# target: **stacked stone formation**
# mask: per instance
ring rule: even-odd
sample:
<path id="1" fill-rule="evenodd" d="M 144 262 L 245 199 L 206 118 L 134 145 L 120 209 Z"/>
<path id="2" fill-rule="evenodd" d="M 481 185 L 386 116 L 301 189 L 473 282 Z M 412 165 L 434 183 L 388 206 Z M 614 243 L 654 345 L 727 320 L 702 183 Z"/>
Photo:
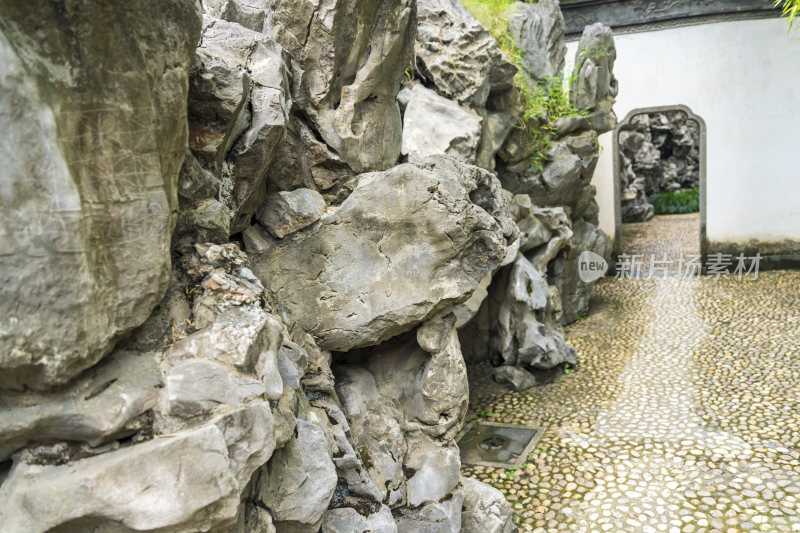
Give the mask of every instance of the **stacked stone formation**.
<path id="1" fill-rule="evenodd" d="M 682 111 L 636 115 L 631 122 L 632 127 L 619 132 L 620 164 L 623 191 L 621 212 L 623 222 L 642 222 L 654 217 L 654 208 L 651 201 L 660 192 L 699 188 L 700 150 L 700 136 L 699 125 Z"/>
<path id="2" fill-rule="evenodd" d="M 153 6 L 114 2 L 103 7 L 81 0 L 61 13 L 44 1 L 22 7 L 8 3 L 0 26 L 1 96 L 14 112 L 0 116 L 12 190 L 3 202 L 0 386 L 0 514 L 8 531 L 460 531 L 511 531 L 510 509 L 494 489 L 461 478 L 456 436 L 464 423 L 469 395 L 461 341 L 508 370 L 523 371 L 575 362 L 575 352 L 564 340 L 560 323 L 581 310 L 590 287 L 578 283 L 575 260 L 583 248 L 603 252 L 590 180 L 597 155 L 591 125 L 566 124 L 542 173 L 533 172 L 513 143 L 515 69 L 483 27 L 455 0 L 402 0 L 204 1 L 203 12 L 190 0 L 169 0 Z M 520 26 L 554 31 L 541 41 L 517 28 L 529 64 L 563 64 L 563 26 L 556 2 L 542 2 Z M 588 112 L 601 116 L 612 92 L 596 74 L 587 74 Z M 110 38 L 108 28 L 124 28 L 124 39 Z"/>

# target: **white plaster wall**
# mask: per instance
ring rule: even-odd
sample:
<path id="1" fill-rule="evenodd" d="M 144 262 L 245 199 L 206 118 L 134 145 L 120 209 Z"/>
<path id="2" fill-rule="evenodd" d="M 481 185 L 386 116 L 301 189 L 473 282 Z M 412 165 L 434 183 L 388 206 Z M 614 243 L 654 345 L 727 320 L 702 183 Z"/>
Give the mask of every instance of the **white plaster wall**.
<path id="1" fill-rule="evenodd" d="M 632 109 L 684 103 L 705 120 L 707 127 L 707 236 L 712 243 L 741 243 L 749 241 L 774 242 L 787 239 L 800 241 L 800 32 L 787 33 L 787 26 L 782 19 L 724 22 L 616 36 L 617 60 L 614 69 L 620 88 L 615 109 L 620 122 Z M 614 237 L 613 173 L 611 133 L 601 136 L 602 153 L 593 181 L 598 190 L 602 230 Z M 570 72 L 578 42 L 570 42 L 566 61 Z"/>

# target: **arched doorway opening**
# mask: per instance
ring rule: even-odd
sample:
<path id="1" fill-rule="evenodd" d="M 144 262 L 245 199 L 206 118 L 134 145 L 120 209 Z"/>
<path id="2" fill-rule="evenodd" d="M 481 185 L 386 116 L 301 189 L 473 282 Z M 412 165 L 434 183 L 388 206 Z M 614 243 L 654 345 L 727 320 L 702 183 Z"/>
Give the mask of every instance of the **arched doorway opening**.
<path id="1" fill-rule="evenodd" d="M 708 244 L 706 233 L 706 125 L 704 120 L 684 104 L 633 109 L 618 125 L 613 134 L 613 148 L 615 211 L 615 256 L 626 252 L 626 239 L 632 241 L 631 232 L 659 213 L 671 212 L 671 202 L 690 197 L 696 189 L 697 216 L 683 220 L 697 225 L 692 230 L 691 254 L 699 255 L 701 264 L 706 264 Z"/>

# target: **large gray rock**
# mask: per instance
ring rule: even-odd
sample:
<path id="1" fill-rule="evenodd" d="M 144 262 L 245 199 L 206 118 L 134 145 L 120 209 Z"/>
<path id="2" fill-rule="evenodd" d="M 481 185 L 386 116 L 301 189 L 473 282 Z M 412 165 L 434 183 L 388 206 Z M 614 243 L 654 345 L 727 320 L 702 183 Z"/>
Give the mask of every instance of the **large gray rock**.
<path id="1" fill-rule="evenodd" d="M 513 533 L 517 528 L 513 523 L 511 513 L 511 506 L 500 491 L 475 479 L 463 478 L 463 507 L 461 517 L 461 533 Z"/>
<path id="2" fill-rule="evenodd" d="M 552 263 L 551 278 L 558 289 L 561 298 L 562 316 L 562 324 L 566 325 L 588 315 L 590 307 L 592 288 L 596 282 L 587 283 L 580 279 L 579 272 L 579 260 L 582 253 L 588 250 L 609 261 L 612 250 L 612 242 L 603 230 L 592 224 L 584 221 L 578 221 L 573 226 L 573 236 L 571 244 L 568 248 L 567 253 L 563 254 Z"/>
<path id="3" fill-rule="evenodd" d="M 486 111 L 481 134 L 481 140 L 478 149 L 477 158 L 477 165 L 490 171 L 494 171 L 496 166 L 495 157 L 498 152 L 503 146 L 507 138 L 514 128 L 518 123 L 516 113 L 512 110 L 507 110 L 503 111 Z"/>
<path id="4" fill-rule="evenodd" d="M 497 268 L 505 257 L 507 244 L 516 238 L 516 227 L 511 220 L 498 181 L 486 171 L 445 158 L 431 158 L 420 163 L 401 165 L 388 171 L 361 176 L 358 186 L 337 211 L 326 217 L 310 231 L 294 233 L 254 259 L 254 271 L 304 329 L 312 334 L 323 349 L 341 351 L 377 344 L 414 327 L 440 311 L 468 299 L 485 275 Z"/>
<path id="5" fill-rule="evenodd" d="M 202 0 L 204 11 L 209 15 L 213 17 L 222 19 L 239 24 L 244 27 L 257 32 L 263 31 L 266 21 L 267 11 L 271 3 L 270 0 Z"/>
<path id="6" fill-rule="evenodd" d="M 405 479 L 402 469 L 402 458 L 406 455 L 408 448 L 407 439 L 404 429 L 401 409 L 393 398 L 384 396 L 379 390 L 376 376 L 367 369 L 359 365 L 345 365 L 333 368 L 337 379 L 337 392 L 342 401 L 343 408 L 350 426 L 354 445 L 372 480 L 382 492 L 381 499 L 394 506 L 402 505 L 405 500 Z"/>
<path id="7" fill-rule="evenodd" d="M 519 367 L 508 365 L 502 365 L 493 369 L 492 376 L 495 382 L 505 385 L 518 392 L 524 391 L 533 387 L 537 384 L 536 376 L 529 371 Z"/>
<path id="8" fill-rule="evenodd" d="M 405 466 L 415 472 L 407 481 L 407 497 L 409 506 L 416 507 L 441 500 L 457 487 L 460 480 L 460 460 L 458 447 L 453 443 L 447 447 L 442 447 L 427 439 L 417 439 L 410 447 Z"/>
<path id="9" fill-rule="evenodd" d="M 188 149 L 179 177 L 178 185 L 179 207 L 178 219 L 175 232 L 174 244 L 176 248 L 181 249 L 198 242 L 207 243 L 211 242 L 222 243 L 227 242 L 230 234 L 231 214 L 230 208 L 224 203 L 219 200 L 222 189 L 222 182 L 215 176 L 203 168 L 192 153 Z"/>
<path id="10" fill-rule="evenodd" d="M 189 99 L 190 148 L 202 165 L 222 181 L 222 194 L 232 213 L 230 231 L 236 233 L 249 225 L 249 219 L 264 199 L 266 175 L 285 133 L 292 103 L 289 88 L 287 62 L 288 58 L 279 44 L 267 36 L 226 21 L 204 16 L 202 37 L 191 72 Z"/>
<path id="11" fill-rule="evenodd" d="M 536 247 L 532 245 L 541 240 L 537 238 L 532 239 L 529 233 L 525 248 L 526 256 L 539 273 L 545 276 L 552 261 L 558 257 L 560 253 L 572 243 L 573 234 L 571 222 L 563 208 L 534 208 L 529 218 L 523 220 L 520 226 L 527 227 L 532 224 L 541 235 L 549 237 Z M 535 219 L 535 225 L 528 221 Z"/>
<path id="12" fill-rule="evenodd" d="M 355 185 L 356 173 L 326 144 L 318 139 L 316 133 L 299 114 L 293 114 L 284 141 L 280 146 L 271 167 L 267 187 L 270 192 L 307 188 L 319 191 L 329 204 L 339 204 L 349 195 Z"/>
<path id="13" fill-rule="evenodd" d="M 211 325 L 177 342 L 169 350 L 167 355 L 173 362 L 202 359 L 233 366 L 243 373 L 254 375 L 264 382 L 269 399 L 277 399 L 281 395 L 283 387 L 277 364 L 277 356 L 283 340 L 282 326 L 277 319 L 256 305 L 227 305 L 223 303 L 218 315 Z"/>
<path id="14" fill-rule="evenodd" d="M 397 526 L 388 507 L 382 506 L 379 511 L 364 516 L 352 508 L 341 508 L 328 510 L 325 516 L 321 529 L 322 533 L 397 533 Z"/>
<path id="15" fill-rule="evenodd" d="M 257 31 L 261 31 L 273 38 L 291 55 L 292 96 L 297 113 L 292 115 L 285 144 L 278 144 L 270 176 L 269 191 L 292 190 L 300 187 L 317 188 L 330 203 L 340 203 L 352 189 L 351 179 L 358 173 L 391 168 L 400 157 L 402 121 L 396 97 L 411 57 L 416 26 L 416 3 L 411 0 L 253 0 L 204 0 L 206 10 L 209 14 Z"/>
<path id="16" fill-rule="evenodd" d="M 229 451 L 223 431 L 213 425 L 171 437 L 157 438 L 149 442 L 60 466 L 15 463 L 8 477 L 0 488 L 0 513 L 3 517 L 4 531 L 34 533 L 49 531 L 158 531 L 191 532 L 233 525 L 239 503 L 239 485 L 230 469 Z"/>
<path id="17" fill-rule="evenodd" d="M 498 307 L 495 325 L 493 362 L 497 364 L 517 366 L 526 369 L 549 369 L 567 363 L 573 365 L 577 362 L 575 349 L 568 345 L 561 330 L 560 317 L 553 307 L 561 307 L 557 291 L 551 290 L 544 277 L 521 253 L 515 263 L 504 271 L 493 290 L 499 292 L 495 299 L 502 302 Z"/>
<path id="18" fill-rule="evenodd" d="M 167 397 L 166 412 L 173 416 L 180 416 L 189 418 L 210 412 L 221 406 L 238 406 L 265 394 L 266 388 L 261 381 L 243 376 L 239 377 L 229 372 L 225 367 L 203 360 L 191 360 L 176 365 L 167 372 L 165 389 Z"/>
<path id="19" fill-rule="evenodd" d="M 558 0 L 540 0 L 535 3 L 516 2 L 509 10 L 508 19 L 510 33 L 521 54 L 520 60 L 523 72 L 535 82 L 545 81 L 549 78 L 561 77 L 563 71 L 566 52 L 566 46 L 564 42 L 564 34 L 565 24 Z"/>
<path id="20" fill-rule="evenodd" d="M 599 155 L 599 147 L 596 134 L 592 131 L 584 131 L 577 134 L 573 134 L 552 142 L 547 154 L 547 161 L 541 171 L 532 166 L 518 171 L 507 167 L 501 175 L 503 186 L 511 192 L 530 195 L 537 205 L 545 207 L 565 207 L 573 220 L 586 219 L 597 223 L 598 208 L 594 199 L 595 189 L 591 182 Z"/>
<path id="21" fill-rule="evenodd" d="M 255 402 L 247 406 L 239 408 L 218 419 L 214 425 L 222 432 L 228 451 L 228 467 L 241 493 L 250 482 L 254 472 L 269 460 L 277 446 L 274 429 L 275 420 L 268 402 Z"/>
<path id="22" fill-rule="evenodd" d="M 268 196 L 262 208 L 257 214 L 258 221 L 264 225 L 273 236 L 280 239 L 319 220 L 326 210 L 326 204 L 324 198 L 317 191 L 301 188 L 289 192 L 281 191 Z"/>
<path id="23" fill-rule="evenodd" d="M 510 210 L 514 219 L 520 230 L 520 242 L 519 251 L 524 253 L 537 248 L 552 241 L 553 233 L 553 228 L 543 220 L 542 214 L 559 211 L 563 213 L 563 209 L 555 208 L 548 210 L 538 209 L 534 207 L 530 196 L 526 194 L 516 194 L 509 199 Z M 569 228 L 569 222 L 564 212 L 564 224 Z"/>
<path id="24" fill-rule="evenodd" d="M 329 445 L 322 430 L 317 425 L 298 419 L 296 434 L 285 446 L 276 452 L 262 475 L 258 491 L 259 500 L 271 510 L 277 531 L 306 531 L 310 533 L 318 530 L 335 488 L 337 479 L 335 467 L 331 459 Z"/>
<path id="25" fill-rule="evenodd" d="M 85 442 L 91 446 L 98 446 L 111 440 L 128 436 L 136 432 L 133 422 L 141 415 L 155 407 L 158 397 L 158 388 L 162 386 L 162 377 L 154 353 L 137 354 L 130 352 L 117 352 L 95 367 L 66 389 L 55 393 L 0 393 L 0 461 L 7 459 L 15 451 L 30 441 L 66 441 Z"/>
<path id="26" fill-rule="evenodd" d="M 418 22 L 415 51 L 416 68 L 421 71 L 424 79 L 433 84 L 438 92 L 445 97 L 474 108 L 484 107 L 491 93 L 511 90 L 517 68 L 507 60 L 487 29 L 480 24 L 458 0 L 417 0 Z"/>
<path id="27" fill-rule="evenodd" d="M 354 443 L 375 483 L 384 492 L 384 500 L 394 508 L 408 502 L 412 507 L 439 501 L 455 489 L 459 481 L 460 460 L 454 441 L 466 415 L 468 388 L 465 366 L 454 326 L 455 317 L 451 315 L 429 321 L 417 330 L 416 335 L 405 335 L 376 347 L 349 353 L 348 360 L 359 361 L 334 367 L 338 393 L 351 428 Z"/>
<path id="28" fill-rule="evenodd" d="M 457 103 L 440 96 L 433 91 L 418 84 L 413 88 L 405 111 L 402 148 L 402 154 L 408 156 L 410 161 L 414 162 L 433 155 L 449 155 L 466 163 L 475 164 L 482 131 L 482 118 L 474 112 L 461 106 Z"/>
<path id="29" fill-rule="evenodd" d="M 167 0 L 156 5 L 139 0 L 102 4 L 81 0 L 65 6 L 42 0 L 24 4 L 8 0 L 1 2 L 0 41 L 0 160 L 4 169 L 0 213 L 0 388 L 43 388 L 64 383 L 108 353 L 119 338 L 143 322 L 163 296 L 169 277 L 171 240 L 177 208 L 177 180 L 187 139 L 185 107 L 188 70 L 199 33 L 199 5 L 181 0 Z"/>
<path id="30" fill-rule="evenodd" d="M 576 82 L 572 87 L 570 97 L 573 104 L 579 109 L 589 111 L 588 121 L 593 129 L 600 133 L 612 130 L 616 122 L 616 116 L 611 108 L 618 93 L 618 83 L 613 73 L 616 54 L 612 29 L 601 23 L 595 23 L 585 27 L 575 57 L 575 70 Z M 598 115 L 592 116 L 594 111 L 600 111 Z"/>
<path id="31" fill-rule="evenodd" d="M 460 491 L 456 491 L 449 499 L 423 506 L 416 509 L 407 509 L 397 515 L 396 520 L 398 533 L 459 533 L 461 529 L 461 512 L 463 501 L 463 497 Z"/>
<path id="32" fill-rule="evenodd" d="M 279 319 L 262 308 L 260 299 L 263 287 L 249 270 L 241 267 L 246 258 L 234 244 L 219 246 L 197 245 L 195 253 L 183 257 L 183 263 L 200 284 L 194 303 L 194 323 L 200 330 L 174 343 L 165 354 L 170 366 L 169 388 L 175 391 L 175 398 L 169 400 L 169 406 L 188 413 L 204 411 L 215 404 L 224 403 L 235 405 L 253 394 L 265 394 L 271 400 L 278 400 L 283 393 L 284 385 L 278 365 L 278 354 L 285 339 L 285 328 Z M 206 386 L 199 385 L 200 377 L 205 377 Z M 264 387 L 253 384 L 257 379 Z"/>
<path id="33" fill-rule="evenodd" d="M 383 170 L 393 166 L 399 159 L 402 127 L 399 108 L 395 99 L 411 56 L 416 25 L 415 1 L 410 0 L 278 0 L 269 4 L 265 28 L 293 57 L 294 84 L 293 93 L 297 104 L 310 119 L 309 123 L 329 147 L 356 172 Z"/>

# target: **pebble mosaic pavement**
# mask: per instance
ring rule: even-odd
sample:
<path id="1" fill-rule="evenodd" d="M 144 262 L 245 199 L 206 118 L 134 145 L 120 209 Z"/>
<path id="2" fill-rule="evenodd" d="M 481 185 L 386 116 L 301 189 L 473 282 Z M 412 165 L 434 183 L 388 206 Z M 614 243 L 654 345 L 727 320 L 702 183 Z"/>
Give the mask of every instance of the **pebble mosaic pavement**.
<path id="1" fill-rule="evenodd" d="M 580 365 L 552 382 L 521 393 L 513 393 L 491 382 L 484 363 L 470 362 L 471 418 L 541 426 L 546 430 L 522 469 L 511 471 L 497 468 L 462 466 L 463 474 L 486 482 L 502 490 L 511 504 L 521 531 L 728 533 L 744 531 L 800 531 L 800 272 L 762 272 L 757 282 L 708 278 L 604 279 L 595 288 L 592 315 L 566 328 L 568 341 L 578 350 Z M 638 241 L 625 246 L 647 254 L 646 232 L 639 233 Z M 682 234 L 674 242 L 685 238 L 684 224 L 676 223 L 672 227 Z M 660 248 L 669 232 L 661 227 Z"/>

